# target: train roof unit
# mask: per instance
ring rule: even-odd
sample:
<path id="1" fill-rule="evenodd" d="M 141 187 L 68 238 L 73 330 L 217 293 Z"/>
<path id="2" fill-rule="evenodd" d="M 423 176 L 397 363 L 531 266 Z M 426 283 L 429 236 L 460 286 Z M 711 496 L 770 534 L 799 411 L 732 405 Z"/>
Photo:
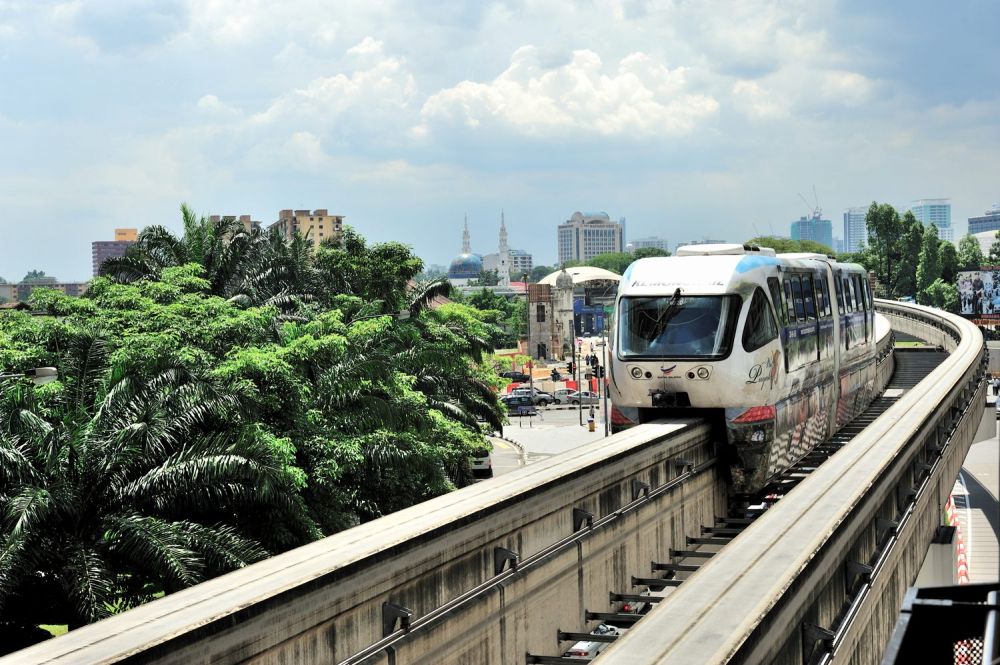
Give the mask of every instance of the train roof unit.
<path id="1" fill-rule="evenodd" d="M 775 256 L 775 251 L 767 247 L 759 247 L 755 245 L 728 243 L 716 243 L 712 244 L 689 245 L 678 248 L 675 253 L 677 257 L 700 256 L 713 256 L 752 255 Z"/>

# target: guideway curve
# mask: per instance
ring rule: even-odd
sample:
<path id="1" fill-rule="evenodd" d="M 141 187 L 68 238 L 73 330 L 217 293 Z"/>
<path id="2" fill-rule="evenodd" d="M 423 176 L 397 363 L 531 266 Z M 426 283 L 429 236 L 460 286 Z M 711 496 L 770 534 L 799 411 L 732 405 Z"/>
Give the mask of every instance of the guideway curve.
<path id="1" fill-rule="evenodd" d="M 980 331 L 963 319 L 924 307 L 879 301 L 879 311 L 890 318 L 895 329 L 929 339 L 951 353 L 916 389 L 906 394 L 853 441 L 828 460 L 703 567 L 601 656 L 601 663 L 738 663 L 879 662 L 907 586 L 913 583 L 953 483 L 979 423 L 984 396 L 985 349 Z"/>

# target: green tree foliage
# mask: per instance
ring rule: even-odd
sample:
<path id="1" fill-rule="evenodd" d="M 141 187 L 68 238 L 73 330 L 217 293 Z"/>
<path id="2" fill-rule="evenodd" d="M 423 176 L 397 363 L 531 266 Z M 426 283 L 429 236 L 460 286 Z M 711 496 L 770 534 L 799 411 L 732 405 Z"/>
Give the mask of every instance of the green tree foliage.
<path id="1" fill-rule="evenodd" d="M 939 243 L 939 253 L 941 268 L 941 278 L 947 284 L 956 284 L 957 282 L 959 267 L 959 262 L 957 250 L 954 244 L 942 239 Z"/>
<path id="2" fill-rule="evenodd" d="M 0 624 L 81 623 L 243 564 L 451 490 L 470 481 L 469 458 L 489 446 L 483 433 L 502 427 L 503 412 L 493 388 L 499 383 L 487 355 L 508 336 L 511 318 L 524 317 L 523 305 L 486 301 L 487 310 L 447 300 L 448 282 L 416 283 L 422 263 L 401 243 L 370 244 L 349 228 L 340 244 L 326 243 L 314 252 L 310 242 L 204 224 L 186 210 L 184 237 L 144 228 L 137 250 L 115 265 L 108 262 L 84 298 L 71 298 L 53 290 L 35 289 L 31 304 L 51 317 L 12 312 L 0 317 L 0 373 L 50 365 L 59 368 L 60 381 L 40 388 L 23 381 L 0 387 L 0 539 Z M 24 597 L 39 605 L 27 612 Z"/>
<path id="3" fill-rule="evenodd" d="M 487 286 L 495 286 L 499 284 L 500 278 L 498 272 L 495 270 L 481 270 L 472 285 Z"/>
<path id="4" fill-rule="evenodd" d="M 662 256 L 665 257 L 672 255 L 669 251 L 654 247 L 643 247 L 635 250 L 632 254 L 633 260 L 637 260 L 641 258 L 646 258 Z"/>
<path id="5" fill-rule="evenodd" d="M 552 266 L 547 266 L 542 265 L 538 266 L 534 266 L 529 274 L 528 281 L 531 283 L 536 283 L 556 270 L 556 268 Z"/>
<path id="6" fill-rule="evenodd" d="M 866 215 L 866 222 L 868 237 L 865 252 L 866 259 L 862 264 L 868 269 L 875 272 L 876 280 L 889 297 L 896 293 L 899 265 L 903 251 L 900 241 L 905 229 L 903 222 L 895 208 L 888 204 L 873 202 Z M 914 262 L 919 247 L 918 243 L 913 255 Z M 900 295 L 913 295 L 911 288 L 909 293 L 903 293 Z"/>
<path id="7" fill-rule="evenodd" d="M 924 227 L 922 223 L 913 216 L 912 212 L 907 211 L 902 219 L 903 229 L 902 237 L 896 244 L 897 253 L 895 280 L 891 285 L 891 292 L 894 297 L 912 297 L 916 299 L 918 295 L 917 271 L 920 254 L 923 245 Z"/>
<path id="8" fill-rule="evenodd" d="M 953 283 L 947 283 L 939 278 L 929 285 L 925 290 L 921 292 L 922 303 L 954 313 L 958 313 L 959 309 L 959 296 L 957 285 Z"/>
<path id="9" fill-rule="evenodd" d="M 608 253 L 597 255 L 582 264 L 585 265 L 601 268 L 612 272 L 619 275 L 623 274 L 626 268 L 635 260 L 632 254 L 625 252 L 620 253 Z"/>
<path id="10" fill-rule="evenodd" d="M 968 233 L 960 239 L 958 247 L 958 259 L 959 269 L 964 271 L 973 270 L 979 270 L 985 263 L 985 259 L 982 252 L 981 246 L 975 236 Z"/>
<path id="11" fill-rule="evenodd" d="M 30 270 L 21 281 L 24 283 L 54 284 L 58 282 L 57 278 L 47 275 L 44 271 L 36 270 Z"/>
<path id="12" fill-rule="evenodd" d="M 916 278 L 917 300 L 922 304 L 927 304 L 924 299 L 926 289 L 933 283 L 941 278 L 941 264 L 939 252 L 939 242 L 937 225 L 931 224 L 923 232 L 918 264 L 916 270 Z"/>
<path id="13" fill-rule="evenodd" d="M 84 329 L 68 330 L 60 368 L 65 381 L 39 389 L 8 381 L 0 393 L 0 512 L 2 519 L 0 570 L 0 621 L 26 627 L 44 623 L 84 624 L 149 600 L 155 592 L 176 590 L 267 556 L 260 538 L 268 534 L 253 518 L 269 514 L 282 518 L 279 532 L 294 523 L 300 532 L 319 535 L 299 502 L 294 501 L 295 480 L 280 452 L 245 420 L 239 401 L 214 382 L 200 379 L 180 367 L 164 364 L 141 378 L 115 357 L 107 342 Z"/>
<path id="14" fill-rule="evenodd" d="M 995 238 L 990 247 L 989 251 L 988 260 L 990 265 L 1000 265 L 1000 230 L 995 234 Z"/>
<path id="15" fill-rule="evenodd" d="M 797 253 L 801 252 L 818 253 L 826 255 L 831 255 L 834 253 L 832 248 L 817 242 L 809 240 L 798 241 L 785 238 L 781 238 L 773 236 L 759 236 L 750 239 L 745 243 L 765 247 L 773 248 L 777 253 Z"/>

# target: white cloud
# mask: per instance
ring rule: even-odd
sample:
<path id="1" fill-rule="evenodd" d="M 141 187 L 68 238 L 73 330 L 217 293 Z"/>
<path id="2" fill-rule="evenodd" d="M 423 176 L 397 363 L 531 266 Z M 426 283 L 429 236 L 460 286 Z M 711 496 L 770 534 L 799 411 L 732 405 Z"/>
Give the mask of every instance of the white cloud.
<path id="1" fill-rule="evenodd" d="M 383 43 L 370 36 L 366 36 L 362 41 L 347 51 L 349 54 L 362 55 L 366 55 L 381 54 L 383 50 Z"/>
<path id="2" fill-rule="evenodd" d="M 540 65 L 536 46 L 526 46 L 515 50 L 507 69 L 489 83 L 466 81 L 438 92 L 427 99 L 420 114 L 425 123 L 463 124 L 470 128 L 499 125 L 528 136 L 581 133 L 608 136 L 672 136 L 690 133 L 697 124 L 713 116 L 718 111 L 718 103 L 712 96 L 685 92 L 684 69 L 672 70 L 643 53 L 633 53 L 621 59 L 617 67 L 608 71 L 598 54 L 588 49 L 575 51 L 569 63 L 547 69 Z"/>

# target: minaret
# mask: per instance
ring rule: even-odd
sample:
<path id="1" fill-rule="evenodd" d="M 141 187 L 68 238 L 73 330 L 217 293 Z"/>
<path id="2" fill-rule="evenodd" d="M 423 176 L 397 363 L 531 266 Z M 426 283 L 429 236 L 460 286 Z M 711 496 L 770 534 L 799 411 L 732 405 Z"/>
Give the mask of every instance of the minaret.
<path id="1" fill-rule="evenodd" d="M 463 242 L 462 249 L 462 254 L 471 254 L 471 243 L 467 220 L 467 216 L 466 214 L 464 222 Z"/>
<path id="2" fill-rule="evenodd" d="M 507 232 L 505 227 L 504 214 L 502 209 L 501 214 L 501 224 L 499 234 L 499 251 L 498 274 L 499 277 L 498 286 L 510 289 L 510 262 Z"/>

